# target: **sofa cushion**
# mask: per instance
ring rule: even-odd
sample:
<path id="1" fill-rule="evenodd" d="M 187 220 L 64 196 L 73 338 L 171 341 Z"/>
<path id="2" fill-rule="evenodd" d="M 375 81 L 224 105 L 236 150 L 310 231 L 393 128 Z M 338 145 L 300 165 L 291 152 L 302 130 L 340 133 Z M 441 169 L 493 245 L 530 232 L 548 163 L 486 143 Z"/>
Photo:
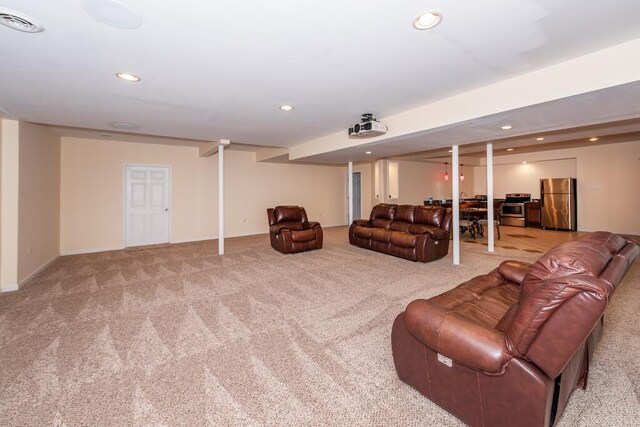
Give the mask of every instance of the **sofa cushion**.
<path id="1" fill-rule="evenodd" d="M 415 235 L 403 232 L 395 232 L 391 234 L 390 239 L 391 244 L 397 247 L 408 248 L 416 248 L 417 236 Z"/>
<path id="2" fill-rule="evenodd" d="M 391 238 L 392 232 L 388 230 L 380 228 L 373 228 L 371 234 L 371 238 L 376 241 L 385 243 L 389 243 Z"/>
<path id="3" fill-rule="evenodd" d="M 393 220 L 395 217 L 395 213 L 398 205 L 392 204 L 388 204 L 382 203 L 375 206 L 372 210 L 370 217 L 371 220 L 378 219 L 389 220 Z"/>
<path id="4" fill-rule="evenodd" d="M 302 222 L 302 214 L 301 209 L 297 206 L 278 206 L 274 208 L 276 223 L 287 222 Z"/>
<path id="5" fill-rule="evenodd" d="M 410 223 L 414 223 L 415 211 L 416 206 L 410 205 L 401 205 L 397 207 L 396 213 L 394 219 L 398 221 L 402 221 Z"/>
<path id="6" fill-rule="evenodd" d="M 395 220 L 390 224 L 389 229 L 393 231 L 408 232 L 412 225 L 410 222 Z"/>
<path id="7" fill-rule="evenodd" d="M 445 208 L 438 206 L 417 206 L 415 210 L 415 214 L 414 223 L 419 224 L 429 225 L 437 227 L 441 227 L 444 218 Z"/>

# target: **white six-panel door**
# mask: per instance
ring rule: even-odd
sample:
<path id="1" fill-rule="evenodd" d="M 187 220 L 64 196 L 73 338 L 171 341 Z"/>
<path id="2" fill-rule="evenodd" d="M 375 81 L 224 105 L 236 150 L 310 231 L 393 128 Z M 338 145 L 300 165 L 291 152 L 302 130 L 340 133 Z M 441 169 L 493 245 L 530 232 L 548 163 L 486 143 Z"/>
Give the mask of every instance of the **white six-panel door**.
<path id="1" fill-rule="evenodd" d="M 125 247 L 165 243 L 169 242 L 170 171 L 168 167 L 137 166 L 127 165 L 125 169 Z"/>

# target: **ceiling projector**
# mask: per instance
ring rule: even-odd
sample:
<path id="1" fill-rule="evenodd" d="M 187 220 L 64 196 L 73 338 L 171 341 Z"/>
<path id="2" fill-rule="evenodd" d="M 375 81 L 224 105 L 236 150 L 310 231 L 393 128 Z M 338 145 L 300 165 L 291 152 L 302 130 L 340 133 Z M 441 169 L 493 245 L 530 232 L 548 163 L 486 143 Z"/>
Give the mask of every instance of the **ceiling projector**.
<path id="1" fill-rule="evenodd" d="M 381 123 L 370 113 L 367 113 L 362 115 L 361 123 L 357 123 L 348 129 L 348 134 L 350 138 L 358 138 L 371 137 L 384 134 L 386 133 L 388 129 L 387 126 Z"/>

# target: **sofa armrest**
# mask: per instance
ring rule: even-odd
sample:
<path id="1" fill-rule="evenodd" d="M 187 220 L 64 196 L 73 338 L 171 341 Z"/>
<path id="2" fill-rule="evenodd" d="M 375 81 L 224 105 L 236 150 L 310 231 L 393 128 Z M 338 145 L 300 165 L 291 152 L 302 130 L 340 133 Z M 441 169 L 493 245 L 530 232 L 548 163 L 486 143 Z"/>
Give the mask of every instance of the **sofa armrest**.
<path id="1" fill-rule="evenodd" d="M 509 260 L 502 262 L 498 268 L 498 272 L 501 277 L 510 282 L 518 284 L 521 284 L 528 271 L 531 264 L 524 262 L 512 260 Z"/>
<path id="2" fill-rule="evenodd" d="M 371 227 L 371 222 L 370 220 L 362 219 L 355 219 L 352 224 L 360 226 L 369 227 Z"/>
<path id="3" fill-rule="evenodd" d="M 471 368 L 494 374 L 502 374 L 505 364 L 513 357 L 506 349 L 505 337 L 503 333 L 474 322 L 459 314 L 448 310 L 427 300 L 420 299 L 410 303 L 406 310 L 406 327 L 415 338 L 434 351 Z"/>
<path id="4" fill-rule="evenodd" d="M 430 236 L 433 240 L 448 240 L 450 236 L 449 237 L 449 232 L 441 228 L 438 228 L 434 226 L 427 226 L 420 224 L 412 224 L 409 228 L 409 233 L 417 235 L 421 235 L 421 234 Z"/>
<path id="5" fill-rule="evenodd" d="M 282 230 L 290 230 L 287 225 L 288 224 L 276 224 L 269 227 L 270 234 L 271 233 L 277 234 Z"/>
<path id="6" fill-rule="evenodd" d="M 448 240 L 450 237 L 449 232 L 441 228 L 437 228 L 432 230 L 431 231 L 430 229 L 429 234 L 431 234 L 432 238 L 436 240 Z"/>
<path id="7" fill-rule="evenodd" d="M 318 222 L 313 221 L 303 222 L 303 229 L 310 229 L 317 228 L 321 227 L 320 223 Z"/>

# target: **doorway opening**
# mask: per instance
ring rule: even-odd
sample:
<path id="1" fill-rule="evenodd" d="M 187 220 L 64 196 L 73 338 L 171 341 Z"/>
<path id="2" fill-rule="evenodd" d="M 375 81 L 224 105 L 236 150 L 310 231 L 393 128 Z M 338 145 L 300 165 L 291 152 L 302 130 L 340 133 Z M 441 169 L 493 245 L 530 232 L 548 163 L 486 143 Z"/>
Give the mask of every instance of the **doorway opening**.
<path id="1" fill-rule="evenodd" d="M 353 219 L 361 219 L 361 172 L 352 172 L 352 199 L 351 204 L 352 202 Z"/>

